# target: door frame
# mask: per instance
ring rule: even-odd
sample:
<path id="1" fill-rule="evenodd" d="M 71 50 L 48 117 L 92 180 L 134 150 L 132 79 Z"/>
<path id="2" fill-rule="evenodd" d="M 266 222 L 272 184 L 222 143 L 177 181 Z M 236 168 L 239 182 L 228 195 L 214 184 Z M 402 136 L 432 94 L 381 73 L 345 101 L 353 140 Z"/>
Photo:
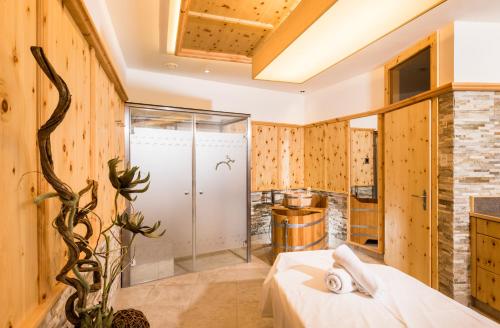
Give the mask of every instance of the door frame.
<path id="1" fill-rule="evenodd" d="M 250 114 L 242 113 L 217 111 L 170 106 L 157 105 L 132 102 L 125 102 L 125 109 L 124 131 L 125 135 L 125 164 L 129 166 L 131 157 L 130 154 L 130 136 L 132 127 L 131 120 L 131 108 L 178 113 L 187 113 L 193 115 L 192 126 L 193 138 L 192 153 L 193 151 L 192 166 L 192 201 L 193 239 L 192 243 L 193 247 L 193 265 L 195 264 L 196 258 L 196 158 L 196 114 L 233 117 L 235 122 L 246 120 L 247 131 L 245 136 L 247 140 L 246 161 L 247 165 L 246 174 L 246 190 L 247 194 L 246 201 L 247 206 L 246 217 L 246 247 L 246 263 L 251 262 L 251 176 L 250 172 L 251 164 L 251 125 Z M 130 265 L 123 268 L 121 279 L 121 287 L 127 287 L 131 286 L 130 272 Z M 126 232 L 122 231 L 121 238 L 127 241 L 131 237 Z M 126 201 L 126 210 L 130 211 L 130 202 Z M 130 260 L 129 254 L 126 260 Z"/>

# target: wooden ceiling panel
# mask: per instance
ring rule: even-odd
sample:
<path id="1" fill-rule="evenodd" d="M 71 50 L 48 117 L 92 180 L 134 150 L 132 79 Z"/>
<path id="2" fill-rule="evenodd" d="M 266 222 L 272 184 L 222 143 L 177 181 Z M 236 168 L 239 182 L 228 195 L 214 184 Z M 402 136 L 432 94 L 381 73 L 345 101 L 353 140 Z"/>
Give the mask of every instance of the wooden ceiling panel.
<path id="1" fill-rule="evenodd" d="M 195 17 L 189 17 L 187 24 L 183 41 L 183 48 L 213 52 L 242 55 L 248 57 L 265 34 L 265 30 L 258 28 L 236 24 L 232 24 L 224 22 L 211 20 Z"/>
<path id="2" fill-rule="evenodd" d="M 201 13 L 208 13 L 216 15 L 240 19 L 257 21 L 271 24 L 275 26 L 290 13 L 301 0 L 207 0 L 192 0 L 188 10 Z"/>
<path id="3" fill-rule="evenodd" d="M 250 63 L 254 51 L 258 46 L 291 12 L 301 0 L 183 0 L 180 23 L 177 50 L 176 55 L 219 60 L 224 60 Z"/>

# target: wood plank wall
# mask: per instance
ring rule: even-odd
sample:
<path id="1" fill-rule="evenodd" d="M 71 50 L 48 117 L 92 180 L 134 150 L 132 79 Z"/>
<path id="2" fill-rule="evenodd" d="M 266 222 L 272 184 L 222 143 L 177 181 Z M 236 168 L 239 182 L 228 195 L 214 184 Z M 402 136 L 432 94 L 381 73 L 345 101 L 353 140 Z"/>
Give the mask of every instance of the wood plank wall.
<path id="1" fill-rule="evenodd" d="M 351 186 L 370 186 L 374 185 L 374 149 L 373 145 L 374 139 L 374 129 L 352 128 L 351 131 Z M 368 159 L 368 164 L 364 163 L 366 159 Z"/>
<path id="2" fill-rule="evenodd" d="M 324 146 L 325 170 L 325 190 L 341 193 L 348 193 L 349 187 L 349 124 L 348 120 L 343 122 L 325 124 L 325 142 Z"/>
<path id="3" fill-rule="evenodd" d="M 289 189 L 302 188 L 304 185 L 304 129 L 301 127 L 290 127 L 282 126 L 278 128 L 278 169 L 279 183 L 278 187 L 281 189 Z"/>
<path id="4" fill-rule="evenodd" d="M 305 170 L 304 174 L 305 186 L 315 189 L 324 189 L 324 182 L 325 158 L 324 149 L 325 125 L 320 125 L 316 126 L 306 127 L 304 131 L 305 161 L 304 166 Z"/>
<path id="5" fill-rule="evenodd" d="M 251 177 L 252 191 L 264 191 L 274 189 L 278 189 L 283 190 L 287 189 L 302 188 L 304 185 L 304 129 L 298 126 L 259 122 L 252 122 L 252 158 Z"/>
<path id="6" fill-rule="evenodd" d="M 347 193 L 349 188 L 349 121 L 328 123 L 304 127 L 277 123 L 253 122 L 252 127 L 252 191 L 262 191 L 274 189 L 284 190 L 289 189 L 308 188 L 343 193 Z"/>
<path id="7" fill-rule="evenodd" d="M 0 289 L 0 327 L 36 326 L 36 317 L 42 316 L 62 289 L 55 281 L 55 274 L 59 271 L 65 255 L 65 249 L 60 238 L 51 224 L 60 207 L 56 199 L 37 207 L 33 203 L 34 196 L 50 190 L 42 176 L 35 172 L 40 171 L 37 157 L 36 130 L 49 116 L 58 101 L 57 91 L 37 67 L 28 47 L 38 44 L 42 46 L 52 64 L 67 83 L 72 94 L 72 105 L 64 121 L 52 137 L 52 149 L 56 173 L 76 191 L 84 187 L 89 177 L 99 182 L 99 205 L 95 212 L 109 221 L 113 210 L 112 191 L 107 176 L 107 159 L 116 156 L 124 157 L 124 132 L 123 128 L 124 104 L 96 57 L 94 52 L 61 0 L 9 0 L 0 2 L 0 26 L 4 37 L 0 43 L 0 168 L 0 180 L 3 186 L 0 190 L 3 207 L 2 222 L 5 228 L 0 230 Z"/>

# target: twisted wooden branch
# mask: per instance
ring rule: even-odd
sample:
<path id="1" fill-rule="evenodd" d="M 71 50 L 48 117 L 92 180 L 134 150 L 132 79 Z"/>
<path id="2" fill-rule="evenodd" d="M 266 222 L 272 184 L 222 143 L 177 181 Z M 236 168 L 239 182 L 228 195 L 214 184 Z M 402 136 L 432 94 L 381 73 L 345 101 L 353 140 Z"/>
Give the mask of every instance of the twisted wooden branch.
<path id="1" fill-rule="evenodd" d="M 56 72 L 45 55 L 42 47 L 31 47 L 31 51 L 41 69 L 58 90 L 59 100 L 57 105 L 49 119 L 41 127 L 38 131 L 38 144 L 42 173 L 49 184 L 53 187 L 61 201 L 61 210 L 54 222 L 68 249 L 68 257 L 67 261 L 56 278 L 60 282 L 75 288 L 76 292 L 70 296 L 65 305 L 67 319 L 76 327 L 80 327 L 83 320 L 92 322 L 97 314 L 96 310 L 86 311 L 88 294 L 101 289 L 102 268 L 99 262 L 92 259 L 93 252 L 89 245 L 89 241 L 93 233 L 93 229 L 88 216 L 97 205 L 97 182 L 89 180 L 86 188 L 76 193 L 55 174 L 52 157 L 50 136 L 63 121 L 71 103 L 71 95 L 65 82 Z M 79 210 L 78 204 L 80 197 L 91 190 L 91 202 Z M 84 236 L 73 232 L 73 228 L 80 223 L 86 228 Z M 92 285 L 88 283 L 82 273 L 93 272 Z M 41 196 L 42 200 L 49 197 Z"/>

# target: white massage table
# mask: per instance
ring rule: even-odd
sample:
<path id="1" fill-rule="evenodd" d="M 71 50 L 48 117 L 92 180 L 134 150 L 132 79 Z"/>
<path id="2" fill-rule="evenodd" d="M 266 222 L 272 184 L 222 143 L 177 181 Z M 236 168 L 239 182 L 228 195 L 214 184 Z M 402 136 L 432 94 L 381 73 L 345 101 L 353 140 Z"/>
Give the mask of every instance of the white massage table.
<path id="1" fill-rule="evenodd" d="M 261 305 L 262 316 L 273 317 L 274 327 L 286 328 L 359 327 L 454 327 L 500 327 L 496 323 L 455 301 L 406 274 L 389 266 L 376 264 L 368 264 L 373 272 L 379 276 L 385 285 L 387 292 L 383 300 L 376 300 L 358 293 L 335 294 L 327 290 L 324 281 L 325 271 L 333 265 L 332 250 L 281 253 L 276 260 L 264 283 Z"/>

